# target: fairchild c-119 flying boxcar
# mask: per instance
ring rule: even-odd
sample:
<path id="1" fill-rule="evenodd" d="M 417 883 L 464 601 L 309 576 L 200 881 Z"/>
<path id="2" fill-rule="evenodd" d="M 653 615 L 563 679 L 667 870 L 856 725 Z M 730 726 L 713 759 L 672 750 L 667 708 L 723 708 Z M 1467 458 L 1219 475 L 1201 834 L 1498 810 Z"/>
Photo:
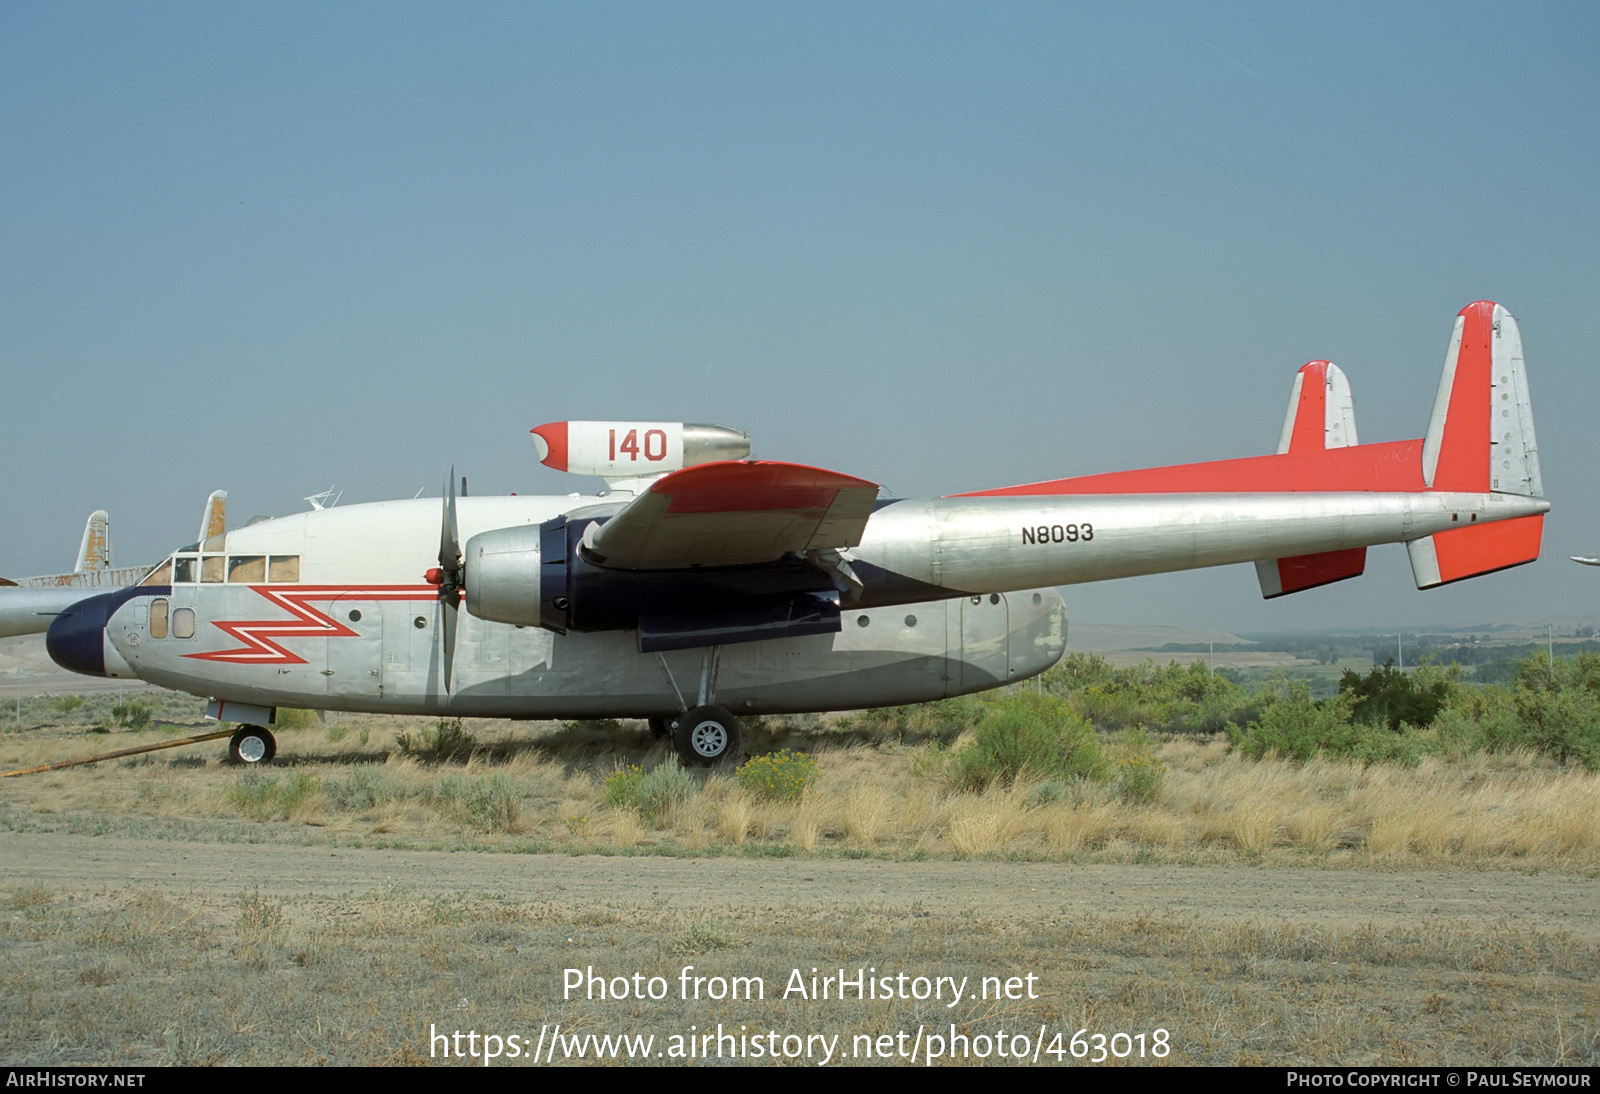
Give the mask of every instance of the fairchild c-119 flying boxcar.
<path id="1" fill-rule="evenodd" d="M 342 506 L 251 524 L 177 551 L 134 587 L 85 599 L 55 619 L 47 634 L 51 657 L 73 671 L 145 681 L 211 698 L 210 715 L 242 724 L 230 752 L 245 763 L 272 759 L 275 707 L 517 718 L 642 717 L 667 733 L 686 762 L 711 765 L 739 749 L 739 715 L 847 709 L 939 699 L 1025 679 L 1055 664 L 1065 649 L 1065 610 L 1055 585 L 1253 561 L 1264 596 L 1280 596 L 1361 575 L 1369 545 L 1405 543 L 1418 587 L 1427 588 L 1536 560 L 1547 503 L 1543 494 L 1518 326 L 1505 308 L 1479 301 L 1458 314 L 1427 434 L 1416 440 L 1358 445 L 1349 386 L 1338 368 L 1319 360 L 1299 370 L 1276 454 L 1074 478 L 923 500 L 889 500 L 863 479 L 797 464 L 750 460 L 746 436 L 720 427 L 650 422 L 554 422 L 532 431 L 544 464 L 608 481 L 598 497 L 456 497 L 452 472 L 443 498 Z"/>

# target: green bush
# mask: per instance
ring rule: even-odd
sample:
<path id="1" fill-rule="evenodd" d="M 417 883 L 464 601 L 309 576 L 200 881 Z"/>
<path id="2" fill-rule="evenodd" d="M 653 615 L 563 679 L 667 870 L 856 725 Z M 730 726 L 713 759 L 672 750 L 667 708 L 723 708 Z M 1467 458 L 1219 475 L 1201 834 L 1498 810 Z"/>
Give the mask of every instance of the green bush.
<path id="1" fill-rule="evenodd" d="M 447 761 L 458 758 L 468 759 L 476 745 L 475 738 L 463 728 L 462 719 L 441 719 L 437 720 L 432 730 L 423 729 L 414 737 L 408 732 L 399 733 L 396 738 L 397 746 L 406 754 L 433 753 L 438 760 Z"/>
<path id="2" fill-rule="evenodd" d="M 645 776 L 644 769 L 635 763 L 617 768 L 603 780 L 603 798 L 607 804 L 617 808 L 635 808 L 638 804 L 638 788 Z"/>
<path id="3" fill-rule="evenodd" d="M 268 776 L 258 771 L 248 771 L 234 784 L 225 790 L 225 798 L 255 820 L 286 819 L 291 812 L 319 790 L 319 779 L 304 772 L 295 771 L 283 776 Z"/>
<path id="4" fill-rule="evenodd" d="M 976 728 L 974 739 L 951 756 L 946 771 L 953 784 L 969 790 L 983 790 L 996 781 L 1007 786 L 1021 777 L 1043 780 L 1072 778 L 1078 776 L 1100 779 L 1107 777 L 1106 762 L 1095 737 L 1094 728 L 1064 700 L 1056 697 L 1019 694 L 989 704 Z"/>
<path id="5" fill-rule="evenodd" d="M 1157 757 L 1147 752 L 1141 752 L 1119 760 L 1117 772 L 1117 786 L 1122 797 L 1128 801 L 1140 804 L 1155 803 L 1160 797 L 1166 772 L 1165 766 Z"/>
<path id="6" fill-rule="evenodd" d="M 839 719 L 838 725 L 841 730 L 858 730 L 902 736 L 907 733 L 925 733 L 953 737 L 974 724 L 982 715 L 986 703 L 974 696 L 961 696 L 926 703 L 868 709 Z"/>
<path id="7" fill-rule="evenodd" d="M 317 720 L 317 713 L 306 709 L 278 707 L 274 713 L 273 727 L 280 729 L 300 729 L 307 728 Z"/>
<path id="8" fill-rule="evenodd" d="M 1446 701 L 1453 680 L 1436 670 L 1420 669 L 1411 676 L 1395 668 L 1392 658 L 1363 678 L 1352 670 L 1345 670 L 1341 676 L 1340 689 L 1351 701 L 1351 715 L 1356 721 L 1384 725 L 1391 731 L 1397 731 L 1402 723 L 1421 726 L 1430 725 Z"/>
<path id="9" fill-rule="evenodd" d="M 1234 727 L 1229 732 L 1234 745 L 1247 756 L 1258 759 L 1274 753 L 1305 763 L 1320 753 L 1367 762 L 1391 762 L 1409 765 L 1418 761 L 1423 747 L 1415 734 L 1402 725 L 1402 732 L 1390 732 L 1383 726 L 1352 721 L 1350 697 L 1343 695 L 1325 701 L 1314 701 L 1300 688 L 1290 696 L 1266 707 L 1259 720 L 1251 722 L 1244 730 Z"/>
<path id="10" fill-rule="evenodd" d="M 642 815 L 653 820 L 660 820 L 676 805 L 693 797 L 699 791 L 699 783 L 675 758 L 659 765 L 648 773 L 639 781 L 637 789 L 637 804 Z"/>
<path id="11" fill-rule="evenodd" d="M 1513 696 L 1513 705 L 1529 745 L 1563 762 L 1578 761 L 1592 769 L 1600 766 L 1600 656 L 1580 653 L 1576 659 L 1561 659 L 1552 665 L 1536 659 L 1524 663 L 1518 675 Z"/>
<path id="12" fill-rule="evenodd" d="M 323 783 L 323 792 L 330 805 L 337 810 L 361 813 L 366 812 L 387 801 L 403 798 L 406 792 L 400 783 L 377 767 L 369 765 L 354 766 L 344 780 L 328 780 Z"/>
<path id="13" fill-rule="evenodd" d="M 150 722 L 152 711 L 148 705 L 137 701 L 130 701 L 112 705 L 111 714 L 117 725 L 136 730 L 144 728 Z"/>
<path id="14" fill-rule="evenodd" d="M 816 760 L 811 755 L 787 750 L 780 751 L 751 758 L 737 770 L 737 778 L 741 786 L 758 797 L 779 801 L 792 801 L 800 798 L 809 784 L 818 776 Z"/>
<path id="15" fill-rule="evenodd" d="M 447 775 L 431 793 L 432 804 L 443 814 L 458 823 L 490 833 L 516 830 L 520 809 L 519 796 L 510 778 L 501 772 L 483 778 L 470 779 L 458 774 Z"/>

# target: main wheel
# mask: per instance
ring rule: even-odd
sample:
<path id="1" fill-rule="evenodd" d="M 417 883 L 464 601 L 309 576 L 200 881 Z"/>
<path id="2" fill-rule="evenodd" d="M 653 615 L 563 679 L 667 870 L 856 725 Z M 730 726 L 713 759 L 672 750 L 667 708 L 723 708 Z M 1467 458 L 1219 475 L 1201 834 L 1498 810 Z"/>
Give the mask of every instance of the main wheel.
<path id="1" fill-rule="evenodd" d="M 263 727 L 251 725 L 241 725 L 230 738 L 228 749 L 230 760 L 235 763 L 250 766 L 269 764 L 275 756 L 276 747 L 275 740 L 270 731 Z"/>
<path id="2" fill-rule="evenodd" d="M 674 733 L 674 744 L 679 755 L 686 765 L 708 767 L 725 761 L 737 754 L 740 746 L 740 726 L 736 718 L 725 709 L 715 706 L 703 706 L 691 710 L 677 718 Z"/>

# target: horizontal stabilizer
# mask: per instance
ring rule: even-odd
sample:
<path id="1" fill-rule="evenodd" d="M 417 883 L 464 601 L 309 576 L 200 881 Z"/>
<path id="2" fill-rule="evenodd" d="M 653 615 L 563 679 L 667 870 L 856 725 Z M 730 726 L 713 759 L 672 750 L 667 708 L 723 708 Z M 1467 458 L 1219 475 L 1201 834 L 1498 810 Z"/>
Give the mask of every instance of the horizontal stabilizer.
<path id="1" fill-rule="evenodd" d="M 1417 588 L 1425 589 L 1535 561 L 1538 557 L 1544 518 L 1542 514 L 1453 529 L 1408 542 L 1407 547 Z"/>
<path id="2" fill-rule="evenodd" d="M 1360 576 L 1364 571 L 1366 548 L 1349 549 L 1255 562 L 1257 574 L 1263 597 L 1270 599 Z"/>

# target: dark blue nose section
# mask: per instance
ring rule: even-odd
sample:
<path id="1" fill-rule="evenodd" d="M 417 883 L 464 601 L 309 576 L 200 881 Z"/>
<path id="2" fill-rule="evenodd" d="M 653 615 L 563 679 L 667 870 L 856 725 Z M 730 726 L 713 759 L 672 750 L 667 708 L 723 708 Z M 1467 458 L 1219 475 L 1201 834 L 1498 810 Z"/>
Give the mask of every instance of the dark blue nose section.
<path id="1" fill-rule="evenodd" d="M 86 675 L 105 676 L 104 633 L 107 622 L 120 606 L 137 594 L 136 587 L 92 596 L 78 602 L 56 616 L 49 627 L 46 636 L 47 650 L 54 661 L 63 668 Z"/>

